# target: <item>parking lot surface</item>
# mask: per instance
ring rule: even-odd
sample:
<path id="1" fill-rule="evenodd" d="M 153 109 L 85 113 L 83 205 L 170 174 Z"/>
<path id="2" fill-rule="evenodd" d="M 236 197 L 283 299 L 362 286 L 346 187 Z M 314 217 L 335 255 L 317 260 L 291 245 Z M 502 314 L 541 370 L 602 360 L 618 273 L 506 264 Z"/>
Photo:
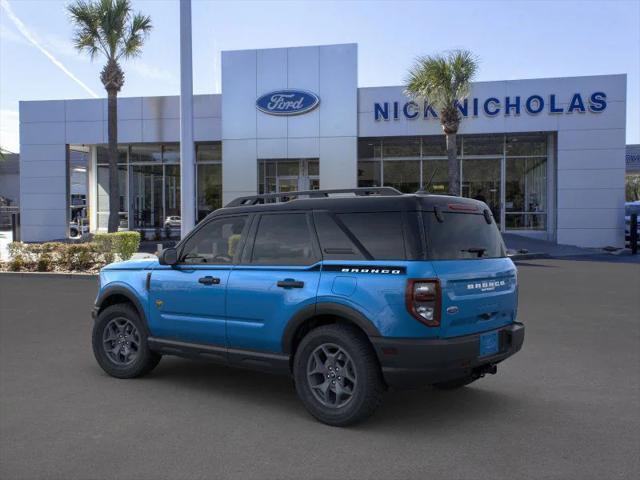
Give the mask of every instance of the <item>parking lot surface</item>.
<path id="1" fill-rule="evenodd" d="M 522 352 L 498 367 L 498 373 L 459 391 L 443 392 L 430 389 L 388 393 L 380 410 L 366 423 L 347 429 L 331 428 L 313 420 L 298 401 L 290 379 L 166 356 L 152 374 L 142 379 L 120 380 L 108 377 L 95 363 L 90 346 L 91 320 L 89 314 L 97 289 L 96 279 L 53 279 L 0 274 L 0 479 L 286 479 L 321 478 L 344 479 L 370 478 L 389 479 L 634 479 L 640 474 L 640 264 L 581 260 L 537 260 L 520 263 L 520 318 L 528 328 Z"/>

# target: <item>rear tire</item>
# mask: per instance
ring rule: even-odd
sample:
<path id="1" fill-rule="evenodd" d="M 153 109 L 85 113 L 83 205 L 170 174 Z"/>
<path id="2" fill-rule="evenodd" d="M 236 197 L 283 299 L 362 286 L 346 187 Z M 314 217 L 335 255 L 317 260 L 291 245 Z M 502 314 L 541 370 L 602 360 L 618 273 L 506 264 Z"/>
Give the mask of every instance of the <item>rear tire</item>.
<path id="1" fill-rule="evenodd" d="M 147 343 L 146 328 L 135 308 L 128 304 L 116 304 L 105 308 L 98 316 L 93 327 L 92 342 L 94 355 L 101 368 L 111 376 L 124 379 L 138 377 L 146 374 L 156 367 L 162 356 L 150 350 Z"/>
<path id="2" fill-rule="evenodd" d="M 363 333 L 353 327 L 335 324 L 319 327 L 309 332 L 302 340 L 295 354 L 293 370 L 296 389 L 302 402 L 311 415 L 323 423 L 333 426 L 348 426 L 361 421 L 373 414 L 381 403 L 384 386 L 380 368 L 374 351 Z"/>
<path id="3" fill-rule="evenodd" d="M 470 384 L 477 380 L 479 378 L 471 376 L 466 376 L 468 377 L 464 377 L 434 384 L 432 386 L 440 390 L 453 390 L 461 388 Z"/>

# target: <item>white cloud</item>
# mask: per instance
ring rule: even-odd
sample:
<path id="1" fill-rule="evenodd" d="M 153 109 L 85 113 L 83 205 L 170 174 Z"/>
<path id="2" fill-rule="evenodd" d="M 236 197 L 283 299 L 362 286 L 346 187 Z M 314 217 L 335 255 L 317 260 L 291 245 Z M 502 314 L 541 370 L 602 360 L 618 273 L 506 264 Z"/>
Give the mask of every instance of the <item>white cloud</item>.
<path id="1" fill-rule="evenodd" d="M 141 77 L 152 80 L 164 81 L 173 84 L 178 84 L 178 79 L 171 71 L 164 69 L 136 60 L 135 60 L 123 67 L 125 71 L 129 69 Z"/>
<path id="2" fill-rule="evenodd" d="M 19 115 L 17 111 L 5 109 L 1 109 L 0 112 L 0 148 L 13 152 L 19 152 Z"/>
<path id="3" fill-rule="evenodd" d="M 11 7 L 8 0 L 0 0 L 0 5 L 5 11 L 8 17 L 21 34 L 36 48 L 42 53 L 55 65 L 67 75 L 72 80 L 76 83 L 92 96 L 95 98 L 99 98 L 99 96 L 77 77 L 59 60 L 44 47 L 38 37 L 16 16 Z"/>
<path id="4" fill-rule="evenodd" d="M 10 42 L 15 44 L 24 45 L 30 45 L 30 43 L 21 35 L 17 33 L 13 30 L 3 26 L 0 30 L 0 38 L 3 41 Z"/>

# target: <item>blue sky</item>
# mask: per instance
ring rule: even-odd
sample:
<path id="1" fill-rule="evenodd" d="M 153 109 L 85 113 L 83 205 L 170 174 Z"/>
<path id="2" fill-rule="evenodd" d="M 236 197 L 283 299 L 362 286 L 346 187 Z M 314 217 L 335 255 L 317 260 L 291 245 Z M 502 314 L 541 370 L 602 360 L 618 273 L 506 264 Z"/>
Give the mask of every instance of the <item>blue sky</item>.
<path id="1" fill-rule="evenodd" d="M 359 44 L 359 86 L 401 85 L 407 68 L 416 56 L 456 48 L 469 48 L 481 59 L 478 80 L 491 80 L 624 73 L 628 74 L 627 143 L 640 143 L 640 1 L 498 1 L 430 2 L 399 1 L 285 2 L 215 1 L 193 0 L 194 93 L 220 92 L 220 50 L 227 50 L 355 42 Z M 89 98 L 91 91 L 104 96 L 99 77 L 102 61 L 93 62 L 73 50 L 70 40 L 72 31 L 65 12 L 66 0 L 0 0 L 0 4 L 8 4 L 13 16 L 0 7 L 0 145 L 15 152 L 18 148 L 18 100 Z M 141 57 L 125 64 L 126 81 L 121 96 L 174 95 L 179 93 L 179 6 L 177 0 L 133 0 L 134 8 L 151 16 L 154 28 Z M 23 35 L 24 30 L 49 53 L 49 58 Z M 23 24 L 22 31 L 16 25 L 16 18 Z"/>

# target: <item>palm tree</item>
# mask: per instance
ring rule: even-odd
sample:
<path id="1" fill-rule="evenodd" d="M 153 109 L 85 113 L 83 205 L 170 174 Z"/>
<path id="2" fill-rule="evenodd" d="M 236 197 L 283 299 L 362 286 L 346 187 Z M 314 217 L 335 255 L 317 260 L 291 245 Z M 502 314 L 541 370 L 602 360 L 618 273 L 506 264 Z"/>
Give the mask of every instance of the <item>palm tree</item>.
<path id="1" fill-rule="evenodd" d="M 118 155 L 117 146 L 117 96 L 124 83 L 124 73 L 119 62 L 139 55 L 145 40 L 152 28 L 150 17 L 137 13 L 133 13 L 129 0 L 77 0 L 67 8 L 75 28 L 73 42 L 76 49 L 89 54 L 92 60 L 103 54 L 107 61 L 101 72 L 100 78 L 107 92 L 108 100 L 109 203 L 108 233 L 118 231 L 120 198 L 117 164 Z"/>
<path id="2" fill-rule="evenodd" d="M 464 50 L 454 50 L 443 54 L 418 57 L 409 71 L 406 81 L 406 93 L 411 97 L 423 99 L 438 111 L 442 128 L 446 138 L 446 145 L 448 161 L 449 194 L 460 196 L 460 168 L 457 156 L 456 136 L 459 128 L 461 117 L 457 105 L 462 102 L 469 94 L 470 84 L 478 69 L 478 62 L 471 52 Z"/>

